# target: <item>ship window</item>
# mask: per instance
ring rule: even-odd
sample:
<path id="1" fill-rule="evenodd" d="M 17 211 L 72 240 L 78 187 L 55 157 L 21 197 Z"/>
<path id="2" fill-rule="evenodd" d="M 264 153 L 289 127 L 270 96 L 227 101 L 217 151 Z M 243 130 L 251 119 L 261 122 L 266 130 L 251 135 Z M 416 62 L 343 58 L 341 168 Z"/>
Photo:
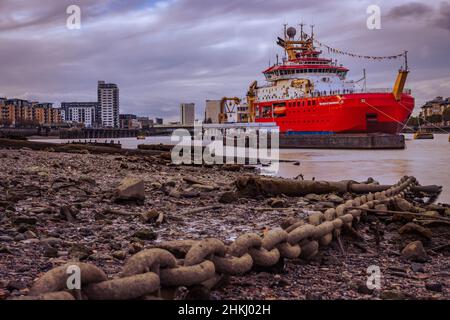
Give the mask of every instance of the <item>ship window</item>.
<path id="1" fill-rule="evenodd" d="M 312 101 L 308 100 L 308 104 L 306 105 L 311 106 L 311 102 Z M 308 111 L 309 111 L 309 110 L 308 109 Z"/>

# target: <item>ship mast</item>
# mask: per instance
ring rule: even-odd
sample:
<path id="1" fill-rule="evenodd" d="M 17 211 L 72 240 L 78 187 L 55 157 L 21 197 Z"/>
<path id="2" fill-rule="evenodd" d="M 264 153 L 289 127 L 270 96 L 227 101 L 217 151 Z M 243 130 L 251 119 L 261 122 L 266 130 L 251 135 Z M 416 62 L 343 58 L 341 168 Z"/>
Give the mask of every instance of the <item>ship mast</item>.
<path id="1" fill-rule="evenodd" d="M 288 42 L 287 41 L 287 24 L 284 24 L 284 43 Z M 285 58 L 286 60 L 287 54 L 287 50 L 286 46 L 284 48 Z"/>

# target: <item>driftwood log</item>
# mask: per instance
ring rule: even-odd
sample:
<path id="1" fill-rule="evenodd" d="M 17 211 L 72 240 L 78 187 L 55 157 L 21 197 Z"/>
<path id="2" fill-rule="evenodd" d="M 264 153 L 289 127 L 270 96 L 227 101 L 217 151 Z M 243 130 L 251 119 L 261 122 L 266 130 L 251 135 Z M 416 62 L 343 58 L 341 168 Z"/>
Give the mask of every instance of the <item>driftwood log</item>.
<path id="1" fill-rule="evenodd" d="M 287 196 L 303 196 L 309 194 L 320 194 L 337 193 L 341 194 L 346 192 L 350 192 L 359 194 L 381 192 L 390 188 L 390 185 L 367 184 L 350 180 L 338 181 L 328 181 L 296 180 L 277 178 L 252 176 L 238 178 L 236 181 L 236 186 L 242 196 L 277 195 L 283 194 Z M 430 186 L 415 186 L 411 187 L 411 192 L 423 192 L 433 194 L 440 193 L 443 187 L 432 185 Z"/>
<path id="2" fill-rule="evenodd" d="M 93 154 L 115 154 L 133 156 L 151 156 L 160 155 L 165 152 L 161 150 L 150 150 L 122 149 L 114 147 L 98 146 L 89 145 L 81 144 L 62 144 L 42 142 L 28 141 L 8 139 L 0 139 L 0 149 L 3 148 L 19 149 L 26 148 L 37 151 L 45 151 L 52 150 L 55 152 L 64 152 L 75 153 L 79 152 L 81 153 L 87 151 Z"/>

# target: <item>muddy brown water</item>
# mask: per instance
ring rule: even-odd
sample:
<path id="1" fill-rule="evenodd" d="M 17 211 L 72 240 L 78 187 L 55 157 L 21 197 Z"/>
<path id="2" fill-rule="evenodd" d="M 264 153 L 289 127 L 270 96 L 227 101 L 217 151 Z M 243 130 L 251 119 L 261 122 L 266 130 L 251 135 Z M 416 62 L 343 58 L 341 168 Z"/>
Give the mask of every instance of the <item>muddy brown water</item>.
<path id="1" fill-rule="evenodd" d="M 338 150 L 316 149 L 280 149 L 280 159 L 298 161 L 301 165 L 295 165 L 291 162 L 282 162 L 277 165 L 261 168 L 261 173 L 289 178 L 293 178 L 301 174 L 307 179 L 315 178 L 317 180 L 343 180 L 352 179 L 360 182 L 371 177 L 383 184 L 389 184 L 397 182 L 403 175 L 414 175 L 422 185 L 431 184 L 443 185 L 443 191 L 437 202 L 450 203 L 450 151 L 449 134 L 435 134 L 435 138 L 431 140 L 413 140 L 411 135 L 406 135 L 406 150 Z M 144 140 L 138 140 L 134 138 L 126 138 L 120 139 L 123 148 L 135 149 L 140 144 L 171 144 L 170 137 L 148 137 Z M 62 143 L 68 140 L 51 139 L 49 140 L 38 140 L 47 142 Z"/>

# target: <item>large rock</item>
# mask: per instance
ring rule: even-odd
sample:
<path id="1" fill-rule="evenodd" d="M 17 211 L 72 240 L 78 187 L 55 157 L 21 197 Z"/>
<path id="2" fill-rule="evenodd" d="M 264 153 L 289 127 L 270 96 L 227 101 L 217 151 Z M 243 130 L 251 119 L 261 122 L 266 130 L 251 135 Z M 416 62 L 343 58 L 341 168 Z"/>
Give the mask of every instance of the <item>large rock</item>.
<path id="1" fill-rule="evenodd" d="M 119 186 L 117 187 L 115 197 L 116 202 L 130 201 L 134 201 L 143 202 L 145 199 L 145 189 L 144 182 L 142 179 L 131 177 L 127 177 L 122 180 Z"/>
<path id="2" fill-rule="evenodd" d="M 419 262 L 424 262 L 428 261 L 428 256 L 423 246 L 421 241 L 416 241 L 409 243 L 402 251 L 402 258 L 408 260 Z"/>

